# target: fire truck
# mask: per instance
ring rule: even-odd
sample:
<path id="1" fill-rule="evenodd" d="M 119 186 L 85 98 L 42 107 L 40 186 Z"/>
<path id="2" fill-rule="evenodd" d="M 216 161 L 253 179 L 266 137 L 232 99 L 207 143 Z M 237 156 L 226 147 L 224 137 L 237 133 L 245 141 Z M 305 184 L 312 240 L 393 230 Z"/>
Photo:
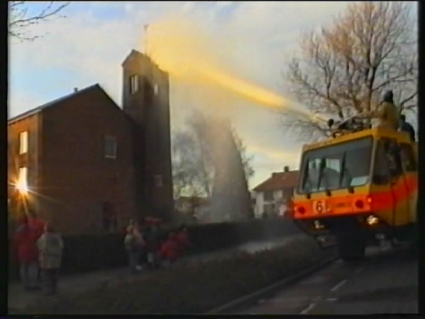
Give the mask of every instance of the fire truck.
<path id="1" fill-rule="evenodd" d="M 292 213 L 290 218 L 306 233 L 312 236 L 321 244 L 330 238 L 336 241 L 340 257 L 347 262 L 361 259 L 365 254 L 366 247 L 383 239 L 395 246 L 414 243 L 416 238 L 418 180 L 417 143 L 411 141 L 407 133 L 387 129 L 366 127 L 362 119 L 353 117 L 349 121 L 341 122 L 333 132 L 332 137 L 326 140 L 303 146 L 299 180 L 292 199 Z M 330 121 L 329 127 L 335 123 Z"/>

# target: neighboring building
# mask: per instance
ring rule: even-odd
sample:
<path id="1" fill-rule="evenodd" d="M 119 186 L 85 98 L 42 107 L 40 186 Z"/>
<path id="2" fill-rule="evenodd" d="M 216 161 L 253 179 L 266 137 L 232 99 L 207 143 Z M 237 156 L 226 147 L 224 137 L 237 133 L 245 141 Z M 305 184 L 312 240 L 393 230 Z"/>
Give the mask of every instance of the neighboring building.
<path id="1" fill-rule="evenodd" d="M 123 64 L 124 83 L 123 88 L 123 112 L 99 85 L 90 86 L 13 118 L 8 121 L 8 199 L 10 211 L 22 211 L 23 205 L 21 194 L 28 188 L 27 204 L 34 208 L 42 218 L 55 223 L 59 231 L 66 234 L 121 230 L 130 218 L 141 218 L 145 216 L 157 216 L 169 222 L 173 208 L 172 194 L 168 86 L 168 76 L 141 53 L 133 50 Z"/>
<path id="2" fill-rule="evenodd" d="M 255 214 L 256 218 L 261 218 L 266 215 L 269 216 L 275 216 L 282 215 L 286 209 L 286 202 L 290 199 L 297 184 L 299 175 L 299 171 L 290 171 L 289 167 L 285 167 L 283 172 L 272 173 L 271 177 L 253 189 L 253 196 L 255 196 Z"/>

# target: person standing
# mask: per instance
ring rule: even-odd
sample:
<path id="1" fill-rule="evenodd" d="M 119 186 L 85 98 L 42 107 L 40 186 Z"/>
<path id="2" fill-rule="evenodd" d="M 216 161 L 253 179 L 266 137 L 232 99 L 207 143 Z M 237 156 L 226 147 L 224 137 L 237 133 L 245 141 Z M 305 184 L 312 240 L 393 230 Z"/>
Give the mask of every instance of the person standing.
<path id="1" fill-rule="evenodd" d="M 164 260 L 167 267 L 168 267 L 178 259 L 179 255 L 179 248 L 176 237 L 176 233 L 172 232 L 168 235 L 168 239 L 162 245 L 160 250 L 162 259 Z"/>
<path id="2" fill-rule="evenodd" d="M 31 229 L 35 232 L 36 236 L 36 240 L 37 240 L 41 237 L 44 232 L 45 224 L 41 219 L 37 217 L 37 215 L 33 209 L 29 209 L 28 216 L 28 224 Z M 37 284 L 38 286 L 41 280 L 41 271 L 40 267 L 38 267 L 37 276 Z"/>
<path id="3" fill-rule="evenodd" d="M 39 288 L 37 283 L 38 275 L 38 253 L 36 244 L 37 242 L 37 232 L 33 228 L 29 227 L 28 222 L 27 216 L 24 216 L 21 221 L 21 225 L 17 229 L 15 237 L 20 273 L 20 278 L 21 282 L 26 290 L 34 290 Z"/>
<path id="4" fill-rule="evenodd" d="M 399 112 L 396 107 L 394 103 L 393 97 L 393 93 L 391 90 L 386 92 L 381 103 L 376 111 L 370 113 L 371 118 L 376 118 L 380 121 L 377 126 L 379 128 L 384 128 L 388 129 L 397 130 L 399 126 Z"/>
<path id="5" fill-rule="evenodd" d="M 178 247 L 179 255 L 182 256 L 186 254 L 188 249 L 193 246 L 190 240 L 188 235 L 187 228 L 185 225 L 182 225 L 176 235 L 176 241 L 178 245 Z"/>
<path id="6" fill-rule="evenodd" d="M 62 258 L 62 254 L 64 246 L 61 235 L 58 233 L 56 231 L 52 224 L 48 224 L 45 226 L 45 230 L 43 234 L 38 240 L 37 244 L 39 252 L 39 260 L 44 293 L 47 295 L 54 295 L 57 291 L 57 286 L 59 275 L 59 270 L 61 266 Z"/>
<path id="7" fill-rule="evenodd" d="M 128 227 L 127 228 L 127 233 L 124 240 L 124 245 L 127 252 L 128 257 L 129 261 L 129 268 L 132 273 L 136 273 L 142 270 L 142 268 L 139 264 L 141 253 L 144 247 L 144 241 L 142 235 L 139 230 L 137 223 Z"/>
<path id="8" fill-rule="evenodd" d="M 408 134 L 409 135 L 412 142 L 415 142 L 415 131 L 412 125 L 406 121 L 406 116 L 404 115 L 400 115 L 400 125 L 399 130 Z"/>
<path id="9" fill-rule="evenodd" d="M 157 253 L 159 241 L 158 227 L 157 229 L 156 223 L 152 225 L 147 227 L 146 231 L 145 232 L 146 244 L 147 256 L 148 266 L 152 268 L 157 268 L 157 264 L 158 258 Z"/>
<path id="10" fill-rule="evenodd" d="M 40 236 L 41 237 L 44 232 L 45 224 L 41 219 L 37 217 L 37 215 L 34 210 L 30 209 L 28 213 L 28 223 L 29 227 L 33 228 L 37 234 L 37 240 Z"/>

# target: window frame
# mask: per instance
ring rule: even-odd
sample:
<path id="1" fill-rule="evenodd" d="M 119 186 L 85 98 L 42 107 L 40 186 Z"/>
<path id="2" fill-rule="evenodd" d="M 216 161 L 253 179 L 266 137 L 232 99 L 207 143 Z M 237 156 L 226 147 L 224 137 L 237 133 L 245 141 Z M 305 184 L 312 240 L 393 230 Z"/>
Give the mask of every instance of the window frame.
<path id="1" fill-rule="evenodd" d="M 131 75 L 129 79 L 130 81 L 130 94 L 134 94 L 138 92 L 140 88 L 139 77 L 137 74 L 133 74 L 135 75 Z"/>
<path id="2" fill-rule="evenodd" d="M 306 191 L 305 186 L 307 179 L 306 171 L 312 164 L 315 160 L 317 170 L 319 170 L 322 158 L 328 159 L 321 154 L 323 153 L 327 156 L 334 153 L 341 157 L 341 163 L 343 158 L 343 154 L 350 152 L 359 148 L 359 146 L 364 147 L 362 143 L 368 144 L 370 148 L 369 155 L 369 172 L 367 180 L 363 183 L 351 187 L 361 187 L 371 182 L 371 174 L 373 155 L 373 150 L 374 140 L 372 135 L 366 136 L 343 142 L 326 146 L 322 148 L 317 148 L 306 151 L 302 156 L 301 165 L 301 172 L 298 181 L 298 185 L 295 190 L 299 194 L 310 194 L 324 192 L 324 189 L 319 189 L 311 191 Z M 330 191 L 334 191 L 348 188 L 340 184 L 339 187 L 329 189 Z M 338 153 L 333 151 L 339 147 L 343 148 L 343 152 Z M 321 181 L 319 187 L 321 186 Z"/>
<path id="3" fill-rule="evenodd" d="M 416 159 L 414 155 L 414 151 L 412 145 L 407 143 L 400 143 L 400 153 L 402 165 L 404 172 L 408 173 L 417 172 L 418 170 L 418 164 Z M 407 166 L 407 162 L 406 159 L 407 159 L 411 162 L 411 166 Z"/>
<path id="4" fill-rule="evenodd" d="M 163 187 L 163 176 L 161 175 L 155 175 L 155 183 L 156 187 L 160 188 Z"/>
<path id="5" fill-rule="evenodd" d="M 385 155 L 385 149 L 384 142 L 380 139 L 376 141 L 376 145 L 374 151 L 374 158 L 372 176 L 372 183 L 376 185 L 385 185 L 389 183 L 391 179 L 391 175 L 387 157 Z M 380 169 L 384 168 L 385 172 L 385 176 L 381 175 L 376 175 L 376 169 L 379 165 L 380 168 L 378 169 Z"/>
<path id="6" fill-rule="evenodd" d="M 118 140 L 116 136 L 112 135 L 104 135 L 103 142 L 103 157 L 109 159 L 117 159 L 117 148 Z M 113 146 L 113 155 L 108 154 L 107 151 L 108 151 L 107 147 L 107 143 L 112 141 L 114 142 Z"/>
<path id="7" fill-rule="evenodd" d="M 18 170 L 18 176 L 17 180 L 16 185 L 17 186 L 22 183 L 24 184 L 26 189 L 30 188 L 29 187 L 28 183 L 28 179 L 29 171 L 27 166 L 20 166 Z M 21 174 L 21 172 L 26 172 L 23 174 Z"/>
<path id="8" fill-rule="evenodd" d="M 27 154 L 29 151 L 29 134 L 28 130 L 24 130 L 26 131 L 21 131 L 19 134 L 19 155 Z M 25 136 L 25 139 L 22 138 Z M 24 140 L 24 143 L 22 143 L 23 141 Z M 25 144 L 25 148 L 24 146 Z"/>
<path id="9" fill-rule="evenodd" d="M 270 191 L 264 191 L 263 198 L 265 203 L 266 202 L 274 201 L 275 197 L 274 199 L 274 191 L 272 190 L 268 190 Z M 265 196 L 269 194 L 271 196 Z"/>
<path id="10" fill-rule="evenodd" d="M 384 138 L 380 140 L 384 143 L 384 151 L 387 156 L 387 163 L 389 171 L 390 180 L 392 180 L 396 179 L 400 177 L 404 174 L 403 165 L 401 157 L 400 147 L 396 140 L 387 138 Z M 388 155 L 392 156 L 394 158 L 396 166 L 397 172 L 393 172 L 390 166 L 390 162 L 388 160 Z M 389 149 L 388 145 L 390 144 L 391 149 Z"/>

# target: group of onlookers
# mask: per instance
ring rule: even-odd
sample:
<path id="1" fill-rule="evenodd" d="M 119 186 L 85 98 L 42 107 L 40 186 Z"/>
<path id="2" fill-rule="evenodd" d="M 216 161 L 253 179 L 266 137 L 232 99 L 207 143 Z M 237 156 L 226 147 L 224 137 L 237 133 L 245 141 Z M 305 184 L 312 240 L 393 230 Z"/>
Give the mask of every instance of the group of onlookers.
<path id="1" fill-rule="evenodd" d="M 192 246 L 189 239 L 186 226 L 182 226 L 176 231 L 171 231 L 165 239 L 161 239 L 162 235 L 160 228 L 160 223 L 156 221 L 151 224 L 148 219 L 142 228 L 137 222 L 131 221 L 126 229 L 126 235 L 124 241 L 125 248 L 127 252 L 129 260 L 129 265 L 131 272 L 135 273 L 141 270 L 143 264 L 150 268 L 157 268 L 162 264 L 167 266 L 176 261 L 180 257 L 186 253 L 188 248 Z"/>
<path id="2" fill-rule="evenodd" d="M 21 282 L 26 290 L 33 291 L 41 289 L 45 295 L 51 295 L 57 293 L 57 286 L 64 245 L 61 235 L 57 233 L 51 223 L 46 223 L 37 217 L 33 211 L 29 211 L 20 221 L 15 234 L 15 244 Z M 192 245 L 188 237 L 186 226 L 182 226 L 177 230 L 171 232 L 163 240 L 160 223 L 156 220 L 147 219 L 141 228 L 137 222 L 130 221 L 126 229 L 124 244 L 128 255 L 130 268 L 133 273 L 139 272 L 144 264 L 150 268 L 158 268 L 161 264 L 168 265 L 178 260 Z"/>
<path id="3" fill-rule="evenodd" d="M 17 258 L 19 263 L 20 279 L 26 290 L 37 290 L 41 288 L 46 295 L 51 295 L 56 293 L 59 269 L 61 265 L 62 258 L 63 244 L 62 238 L 55 230 L 52 224 L 47 224 L 35 216 L 34 212 L 31 211 L 21 219 L 15 235 L 15 241 L 17 253 Z"/>

